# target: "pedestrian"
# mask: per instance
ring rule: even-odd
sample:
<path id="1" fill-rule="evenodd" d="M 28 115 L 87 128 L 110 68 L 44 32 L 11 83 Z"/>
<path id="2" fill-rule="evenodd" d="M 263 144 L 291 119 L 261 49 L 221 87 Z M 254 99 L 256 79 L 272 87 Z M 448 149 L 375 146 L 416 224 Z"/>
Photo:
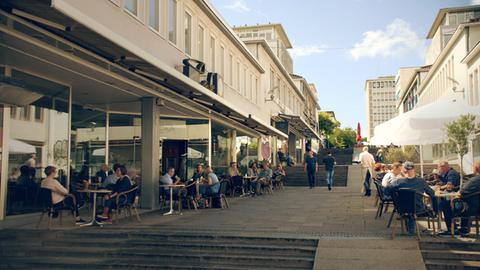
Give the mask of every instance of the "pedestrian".
<path id="1" fill-rule="evenodd" d="M 331 191 L 333 186 L 334 164 L 335 166 L 336 164 L 335 159 L 333 156 L 331 151 L 328 151 L 327 154 L 328 155 L 324 157 L 322 162 L 325 166 L 325 170 L 327 186 L 329 191 Z"/>
<path id="2" fill-rule="evenodd" d="M 364 196 L 371 196 L 370 180 L 371 180 L 373 174 L 372 173 L 373 168 L 375 164 L 375 160 L 373 156 L 373 155 L 368 152 L 368 147 L 364 147 L 362 153 L 360 153 L 359 158 L 361 169 L 362 180 L 363 182 L 362 193 L 364 193 Z"/>
<path id="3" fill-rule="evenodd" d="M 309 150 L 307 157 L 305 159 L 304 168 L 304 172 L 306 172 L 308 177 L 308 181 L 310 189 L 313 189 L 315 186 L 315 174 L 316 174 L 318 170 L 318 166 L 317 159 L 314 155 L 313 151 Z"/>

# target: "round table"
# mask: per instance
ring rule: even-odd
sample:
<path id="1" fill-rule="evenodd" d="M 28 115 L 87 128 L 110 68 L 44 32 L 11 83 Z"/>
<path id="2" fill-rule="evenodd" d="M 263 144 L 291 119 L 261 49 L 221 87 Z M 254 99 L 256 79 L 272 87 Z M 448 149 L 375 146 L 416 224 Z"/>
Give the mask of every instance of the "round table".
<path id="1" fill-rule="evenodd" d="M 179 185 L 160 185 L 160 187 L 165 188 L 169 188 L 170 192 L 170 208 L 169 212 L 163 214 L 164 216 L 169 215 L 170 215 L 174 214 L 173 203 L 173 189 L 176 189 L 185 188 L 185 185 L 181 184 Z M 181 215 L 181 212 L 178 213 Z"/>
<path id="2" fill-rule="evenodd" d="M 92 189 L 88 189 L 84 190 L 80 190 L 77 192 L 82 193 L 88 193 L 92 194 L 92 220 L 88 222 L 81 225 L 79 225 L 83 227 L 88 226 L 98 226 L 102 227 L 103 225 L 103 223 L 96 220 L 96 202 L 97 194 L 108 194 L 112 192 L 111 190 L 103 189 L 96 189 L 98 190 Z"/>

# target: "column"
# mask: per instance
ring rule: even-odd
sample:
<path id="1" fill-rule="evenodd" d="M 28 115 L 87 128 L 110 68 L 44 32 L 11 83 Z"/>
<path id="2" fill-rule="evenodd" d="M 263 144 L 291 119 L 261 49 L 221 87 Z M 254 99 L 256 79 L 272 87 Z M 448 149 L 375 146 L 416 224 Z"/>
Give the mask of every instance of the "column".
<path id="1" fill-rule="evenodd" d="M 158 208 L 159 202 L 158 203 L 159 179 L 160 172 L 159 169 L 160 165 L 159 160 L 160 154 L 159 150 L 160 146 L 159 141 L 159 114 L 157 110 L 156 102 L 155 98 L 148 97 L 142 99 L 142 149 L 142 170 L 141 201 L 141 207 L 147 209 L 153 209 Z"/>
<path id="2" fill-rule="evenodd" d="M 288 153 L 292 159 L 296 157 L 296 136 L 295 134 L 290 132 L 288 135 Z"/>
<path id="3" fill-rule="evenodd" d="M 236 147 L 236 140 L 237 134 L 236 130 L 233 129 L 229 131 L 229 135 L 230 145 L 229 144 L 230 150 L 230 161 L 233 162 L 237 162 Z"/>

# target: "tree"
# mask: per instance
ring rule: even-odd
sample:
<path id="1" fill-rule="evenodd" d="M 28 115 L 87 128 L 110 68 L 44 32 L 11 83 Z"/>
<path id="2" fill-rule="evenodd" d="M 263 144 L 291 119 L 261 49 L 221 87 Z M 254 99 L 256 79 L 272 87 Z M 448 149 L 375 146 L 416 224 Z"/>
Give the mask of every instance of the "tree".
<path id="1" fill-rule="evenodd" d="M 410 161 L 416 163 L 420 162 L 419 156 L 419 152 L 418 152 L 416 147 L 415 146 L 395 147 L 391 146 L 393 147 L 388 147 L 385 152 L 385 162 L 391 164 L 397 162 L 401 162 Z"/>
<path id="2" fill-rule="evenodd" d="M 329 143 L 333 146 L 339 148 L 347 148 L 352 147 L 355 145 L 356 141 L 356 132 L 351 128 L 346 128 L 342 129 L 337 127 L 333 131 L 331 135 L 328 139 Z"/>
<path id="3" fill-rule="evenodd" d="M 333 134 L 334 130 L 340 126 L 340 123 L 336 120 L 329 114 L 325 112 L 321 112 L 318 114 L 319 124 L 319 129 L 320 135 L 321 135 L 325 138 L 329 145 L 331 145 L 330 142 L 329 137 Z"/>
<path id="4" fill-rule="evenodd" d="M 478 127 L 475 124 L 476 117 L 473 115 L 467 114 L 469 115 L 463 115 L 457 120 L 446 124 L 448 139 L 447 145 L 450 151 L 457 154 L 460 159 L 460 165 L 461 173 L 460 171 L 461 179 L 461 184 L 463 184 L 463 178 L 464 174 L 463 169 L 463 158 L 468 152 L 468 141 L 470 137 L 474 135 L 478 128 L 479 130 L 480 126 Z"/>

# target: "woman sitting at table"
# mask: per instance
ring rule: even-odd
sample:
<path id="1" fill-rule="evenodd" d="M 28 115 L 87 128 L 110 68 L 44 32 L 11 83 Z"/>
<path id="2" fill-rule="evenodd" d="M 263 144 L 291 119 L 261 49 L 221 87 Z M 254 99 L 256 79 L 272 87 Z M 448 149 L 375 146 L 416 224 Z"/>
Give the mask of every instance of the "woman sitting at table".
<path id="1" fill-rule="evenodd" d="M 51 194 L 54 211 L 52 214 L 55 219 L 58 215 L 58 210 L 65 209 L 70 209 L 75 216 L 76 222 L 77 225 L 86 222 L 80 218 L 78 208 L 75 202 L 73 195 L 69 195 L 68 190 L 59 183 L 55 178 L 57 174 L 57 169 L 53 166 L 47 166 L 44 170 L 45 175 L 47 176 L 41 183 L 41 188 L 45 188 L 51 190 Z"/>
<path id="2" fill-rule="evenodd" d="M 115 172 L 121 177 L 117 180 L 116 184 L 112 186 L 112 193 L 104 196 L 105 201 L 104 206 L 103 215 L 100 215 L 97 217 L 110 223 L 111 221 L 110 211 L 116 207 L 117 207 L 116 202 L 117 196 L 121 193 L 127 191 L 131 188 L 131 183 L 130 179 L 127 175 L 127 170 L 124 165 L 120 165 Z"/>
<path id="3" fill-rule="evenodd" d="M 199 190 L 200 194 L 205 198 L 213 195 L 219 192 L 220 187 L 220 183 L 218 178 L 211 167 L 212 166 L 206 166 L 205 168 L 205 172 L 207 176 L 205 180 L 200 183 Z M 208 207 L 208 200 L 206 203 L 206 207 Z"/>
<path id="4" fill-rule="evenodd" d="M 257 163 L 255 162 L 253 162 L 247 170 L 247 176 L 253 177 L 257 177 L 259 172 L 259 170 L 257 166 Z"/>
<path id="5" fill-rule="evenodd" d="M 239 176 L 241 175 L 237 166 L 237 163 L 233 161 L 231 163 L 230 161 L 230 166 L 228 170 L 228 176 L 231 177 Z"/>

